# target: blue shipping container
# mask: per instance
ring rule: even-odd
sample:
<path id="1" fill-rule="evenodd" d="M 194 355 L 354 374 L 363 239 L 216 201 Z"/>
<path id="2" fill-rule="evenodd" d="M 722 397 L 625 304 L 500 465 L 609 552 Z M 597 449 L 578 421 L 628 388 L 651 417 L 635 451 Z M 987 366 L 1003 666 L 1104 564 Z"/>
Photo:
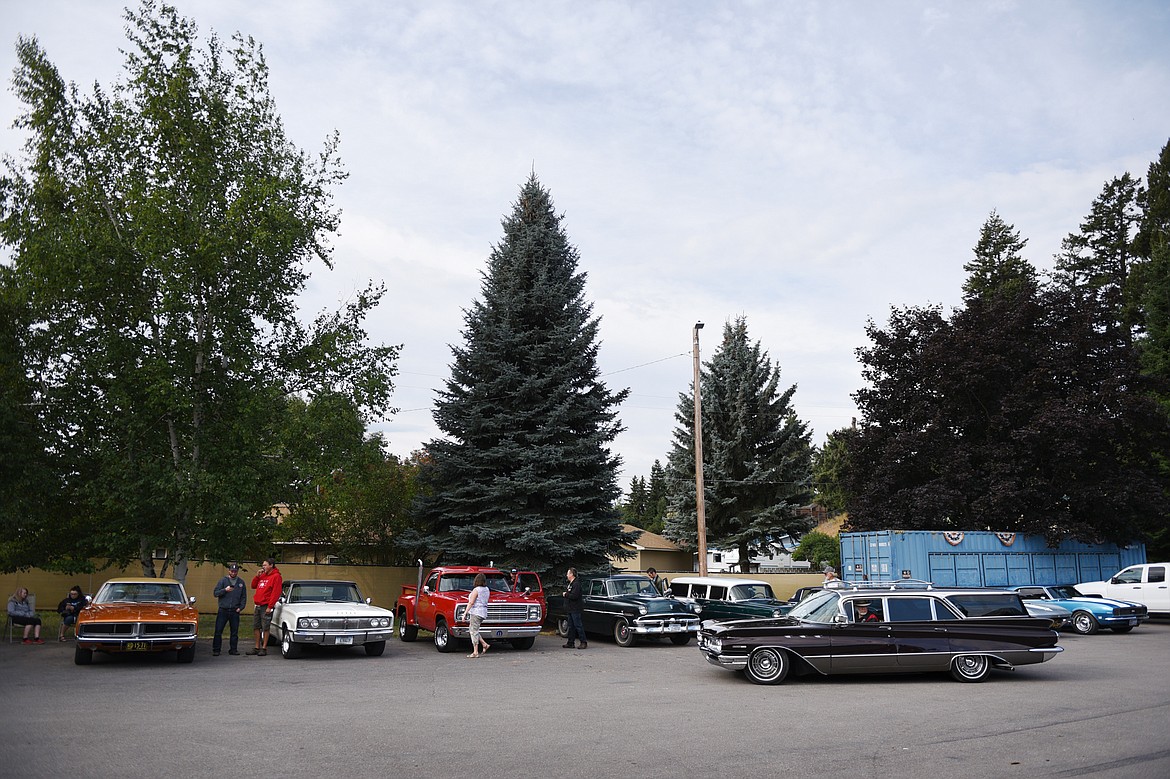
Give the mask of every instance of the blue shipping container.
<path id="1" fill-rule="evenodd" d="M 847 581 L 904 579 L 928 580 L 940 586 L 989 587 L 1017 585 L 1065 584 L 1105 579 L 1127 566 L 1147 562 L 1144 543 L 1121 546 L 1110 544 L 1089 544 L 1068 540 L 1054 548 L 1048 547 L 1043 537 L 981 531 L 874 531 L 840 534 L 841 577 Z"/>

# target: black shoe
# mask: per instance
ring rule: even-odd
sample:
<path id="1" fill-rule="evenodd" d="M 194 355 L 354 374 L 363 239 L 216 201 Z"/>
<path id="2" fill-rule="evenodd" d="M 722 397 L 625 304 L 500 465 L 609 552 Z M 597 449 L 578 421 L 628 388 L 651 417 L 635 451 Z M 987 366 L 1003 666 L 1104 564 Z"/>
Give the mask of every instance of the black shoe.
<path id="1" fill-rule="evenodd" d="M 245 654 L 251 656 L 258 655 L 262 652 L 261 651 L 260 649 L 249 649 Z"/>
<path id="2" fill-rule="evenodd" d="M 562 648 L 567 648 L 571 649 L 574 648 L 574 643 L 570 642 L 563 645 L 562 644 Z"/>
<path id="3" fill-rule="evenodd" d="M 228 652 L 229 655 L 233 655 L 233 656 L 241 654 L 238 651 L 233 649 Z"/>
<path id="4" fill-rule="evenodd" d="M 586 643 L 588 642 L 582 642 L 578 647 L 578 649 L 587 649 L 588 644 Z"/>
<path id="5" fill-rule="evenodd" d="M 212 656 L 220 656 L 221 653 L 220 650 L 213 650 L 212 652 Z"/>
<path id="6" fill-rule="evenodd" d="M 267 650 L 265 649 L 261 649 L 256 653 L 260 656 L 266 656 L 267 654 Z"/>

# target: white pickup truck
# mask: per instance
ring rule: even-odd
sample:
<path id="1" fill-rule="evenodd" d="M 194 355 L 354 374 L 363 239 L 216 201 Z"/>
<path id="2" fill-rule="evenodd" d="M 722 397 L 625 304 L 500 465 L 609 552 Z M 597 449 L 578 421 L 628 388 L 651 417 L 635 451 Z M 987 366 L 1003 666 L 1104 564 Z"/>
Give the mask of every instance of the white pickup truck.
<path id="1" fill-rule="evenodd" d="M 1144 604 L 1150 613 L 1170 615 L 1170 584 L 1167 580 L 1167 573 L 1170 569 L 1170 562 L 1162 562 L 1133 565 L 1129 566 L 1105 581 L 1078 583 L 1075 588 L 1084 595 L 1092 595 Z"/>

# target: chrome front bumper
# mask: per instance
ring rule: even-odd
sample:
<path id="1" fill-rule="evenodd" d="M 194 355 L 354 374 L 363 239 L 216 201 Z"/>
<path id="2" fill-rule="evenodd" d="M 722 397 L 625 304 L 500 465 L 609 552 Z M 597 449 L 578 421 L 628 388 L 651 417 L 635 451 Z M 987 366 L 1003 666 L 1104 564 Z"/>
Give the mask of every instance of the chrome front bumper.
<path id="1" fill-rule="evenodd" d="M 480 636 L 499 638 L 517 638 L 536 637 L 541 633 L 541 625 L 489 625 L 485 624 L 480 627 Z M 454 625 L 449 628 L 449 634 L 457 638 L 470 638 L 470 632 L 469 625 Z"/>

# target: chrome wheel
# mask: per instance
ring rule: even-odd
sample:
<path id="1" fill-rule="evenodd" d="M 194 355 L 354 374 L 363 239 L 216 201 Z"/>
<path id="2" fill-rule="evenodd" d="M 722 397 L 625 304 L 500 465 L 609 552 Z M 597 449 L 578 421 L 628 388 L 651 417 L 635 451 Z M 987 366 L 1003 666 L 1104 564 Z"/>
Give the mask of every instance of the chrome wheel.
<path id="1" fill-rule="evenodd" d="M 772 685 L 781 683 L 786 677 L 791 666 L 785 651 L 774 648 L 767 647 L 755 650 L 750 656 L 745 669 L 746 676 L 754 683 Z"/>
<path id="2" fill-rule="evenodd" d="M 437 650 L 445 653 L 450 652 L 454 649 L 453 641 L 446 624 L 444 620 L 437 620 L 434 633 L 434 644 Z"/>
<path id="3" fill-rule="evenodd" d="M 966 655 L 956 658 L 953 662 L 951 672 L 955 679 L 965 682 L 979 682 L 985 679 L 990 672 L 991 664 L 987 657 L 979 655 Z"/>
<path id="4" fill-rule="evenodd" d="M 301 655 L 302 648 L 291 639 L 291 636 L 287 628 L 282 628 L 281 635 L 280 649 L 282 657 L 288 659 L 292 659 Z"/>
<path id="5" fill-rule="evenodd" d="M 1079 633 L 1085 635 L 1091 635 L 1098 632 L 1099 625 L 1096 619 L 1089 613 L 1085 611 L 1078 611 L 1074 613 L 1072 622 L 1074 630 Z"/>
<path id="6" fill-rule="evenodd" d="M 618 619 L 614 624 L 613 631 L 615 642 L 622 647 L 631 647 L 635 642 L 635 634 L 633 630 L 625 619 Z"/>

